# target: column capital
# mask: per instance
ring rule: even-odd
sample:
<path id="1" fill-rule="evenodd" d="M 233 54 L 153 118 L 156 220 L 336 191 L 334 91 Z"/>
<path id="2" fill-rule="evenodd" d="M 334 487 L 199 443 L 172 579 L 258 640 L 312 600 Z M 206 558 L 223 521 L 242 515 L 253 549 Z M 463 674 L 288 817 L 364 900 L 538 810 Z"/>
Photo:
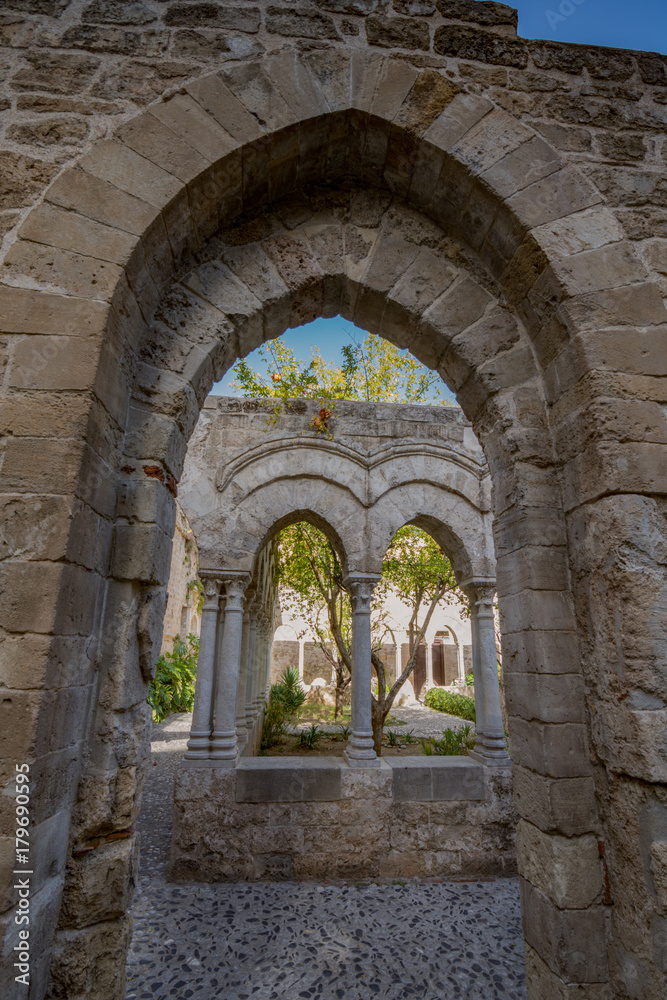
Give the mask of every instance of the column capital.
<path id="1" fill-rule="evenodd" d="M 343 585 L 350 595 L 353 613 L 369 613 L 373 592 L 375 587 L 382 577 L 378 574 L 360 573 L 349 573 L 343 581 Z"/>
<path id="2" fill-rule="evenodd" d="M 202 571 L 200 575 L 202 579 L 204 588 L 204 596 L 203 611 L 217 611 L 219 606 L 221 583 L 220 579 L 215 575 L 210 575 L 207 571 Z"/>
<path id="3" fill-rule="evenodd" d="M 472 604 L 482 611 L 487 607 L 492 607 L 495 598 L 496 590 L 496 582 L 494 578 L 469 578 L 461 583 L 460 586 Z"/>

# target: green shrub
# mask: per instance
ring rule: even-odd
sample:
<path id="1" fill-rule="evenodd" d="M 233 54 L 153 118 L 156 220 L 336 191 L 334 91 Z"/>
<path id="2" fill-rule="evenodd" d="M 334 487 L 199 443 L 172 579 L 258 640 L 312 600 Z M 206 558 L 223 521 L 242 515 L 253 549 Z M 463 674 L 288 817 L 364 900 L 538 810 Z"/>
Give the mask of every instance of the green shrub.
<path id="1" fill-rule="evenodd" d="M 466 686 L 474 686 L 474 674 L 475 673 L 471 672 L 465 676 L 465 680 Z"/>
<path id="2" fill-rule="evenodd" d="M 317 725 L 313 723 L 308 730 L 299 732 L 298 745 L 303 748 L 312 750 L 316 748 L 322 738 L 323 733 Z"/>
<path id="3" fill-rule="evenodd" d="M 194 703 L 194 694 L 199 641 L 197 636 L 190 633 L 184 643 L 177 634 L 174 640 L 173 651 L 162 654 L 158 658 L 155 678 L 150 682 L 147 702 L 151 706 L 153 722 L 161 722 L 172 713 L 192 711 Z"/>
<path id="4" fill-rule="evenodd" d="M 281 676 L 279 682 L 271 687 L 268 701 L 265 705 L 265 712 L 260 747 L 260 751 L 265 751 L 276 744 L 285 733 L 288 725 L 295 719 L 305 700 L 306 693 L 300 686 L 298 671 L 294 668 L 287 668 Z"/>
<path id="5" fill-rule="evenodd" d="M 426 706 L 473 722 L 476 720 L 474 699 L 439 688 L 432 688 L 427 691 L 424 702 Z"/>
<path id="6" fill-rule="evenodd" d="M 428 756 L 435 755 L 457 756 L 462 755 L 467 755 L 468 751 L 475 747 L 475 734 L 470 725 L 466 724 L 459 729 L 444 729 L 442 739 L 430 738 L 421 740 L 423 753 Z"/>
<path id="7" fill-rule="evenodd" d="M 271 692 L 274 698 L 281 703 L 284 712 L 289 721 L 296 717 L 304 703 L 306 697 L 306 693 L 301 686 L 297 668 L 287 668 L 283 672 L 278 683 L 272 686 Z"/>

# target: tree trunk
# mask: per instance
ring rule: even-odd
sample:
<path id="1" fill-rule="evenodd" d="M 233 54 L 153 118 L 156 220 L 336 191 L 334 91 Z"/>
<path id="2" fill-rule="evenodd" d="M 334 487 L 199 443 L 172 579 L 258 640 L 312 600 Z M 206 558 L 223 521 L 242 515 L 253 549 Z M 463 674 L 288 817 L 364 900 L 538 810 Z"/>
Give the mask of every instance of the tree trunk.
<path id="1" fill-rule="evenodd" d="M 336 685 L 335 694 L 335 704 L 334 721 L 336 721 L 341 713 L 342 705 L 342 701 L 343 689 L 338 685 Z"/>
<path id="2" fill-rule="evenodd" d="M 382 745 L 384 716 L 383 711 L 379 704 L 374 699 L 372 705 L 372 725 L 374 745 L 375 752 L 378 757 L 382 757 Z"/>
<path id="3" fill-rule="evenodd" d="M 389 707 L 386 702 L 386 680 L 384 667 L 383 663 L 373 650 L 371 654 L 372 660 L 372 664 L 375 670 L 378 684 L 378 694 L 377 698 L 372 696 L 372 726 L 375 752 L 378 757 L 382 757 L 382 742 L 384 721 L 389 710 Z"/>

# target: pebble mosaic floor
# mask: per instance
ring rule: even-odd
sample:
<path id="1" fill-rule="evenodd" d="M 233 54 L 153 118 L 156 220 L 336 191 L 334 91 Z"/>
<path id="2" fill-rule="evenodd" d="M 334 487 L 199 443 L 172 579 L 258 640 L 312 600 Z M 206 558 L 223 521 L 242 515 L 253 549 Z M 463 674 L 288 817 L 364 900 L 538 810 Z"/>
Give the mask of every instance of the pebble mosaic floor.
<path id="1" fill-rule="evenodd" d="M 181 715 L 153 728 L 153 760 L 138 826 L 142 836 L 140 883 L 133 910 L 134 932 L 128 961 L 126 1000 L 371 1000 L 526 1000 L 518 888 L 514 878 L 461 883 L 453 880 L 376 884 L 253 883 L 173 885 L 166 882 L 171 824 L 171 796 L 174 771 L 184 750 L 191 716 Z M 418 718 L 406 720 L 417 729 Z"/>

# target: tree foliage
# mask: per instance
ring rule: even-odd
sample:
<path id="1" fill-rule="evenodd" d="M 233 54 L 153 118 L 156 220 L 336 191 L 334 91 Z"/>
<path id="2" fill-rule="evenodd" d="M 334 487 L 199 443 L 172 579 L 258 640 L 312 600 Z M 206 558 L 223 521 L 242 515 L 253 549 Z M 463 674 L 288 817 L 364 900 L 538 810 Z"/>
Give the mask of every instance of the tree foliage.
<path id="1" fill-rule="evenodd" d="M 174 640 L 172 652 L 164 652 L 158 658 L 155 678 L 150 683 L 147 701 L 152 710 L 153 722 L 162 722 L 168 715 L 178 712 L 189 712 L 193 710 L 197 662 L 199 647 L 199 637 L 190 633 L 184 643 L 177 634 Z"/>
<path id="2" fill-rule="evenodd" d="M 351 681 L 351 620 L 349 598 L 342 586 L 342 567 L 336 550 L 325 534 L 308 522 L 299 522 L 283 529 L 279 537 L 277 571 L 281 588 L 281 601 L 283 608 L 304 621 L 315 636 L 315 641 L 331 665 L 336 677 L 336 700 L 335 717 L 338 717 L 345 691 Z"/>
<path id="3" fill-rule="evenodd" d="M 385 556 L 382 579 L 375 591 L 372 607 L 372 659 L 377 679 L 376 689 L 372 695 L 374 740 L 377 753 L 381 753 L 382 729 L 400 689 L 413 672 L 418 650 L 438 604 L 460 596 L 449 559 L 431 536 L 416 526 L 406 526 L 397 532 Z M 335 672 L 336 680 L 336 718 L 339 713 L 345 690 L 350 684 L 353 671 L 350 598 L 344 588 L 341 562 L 334 546 L 324 533 L 310 523 L 300 522 L 283 529 L 279 537 L 277 573 L 283 609 L 304 621 Z M 386 600 L 391 590 L 409 609 L 408 637 L 409 659 L 395 682 L 388 687 L 384 664 L 378 654 L 382 643 L 391 630 L 386 609 Z"/>
<path id="4" fill-rule="evenodd" d="M 462 599 L 464 595 L 458 590 L 451 562 L 433 537 L 422 529 L 413 525 L 406 525 L 395 534 L 385 556 L 383 564 L 382 585 L 393 592 L 409 610 L 410 614 L 407 631 L 408 639 L 408 660 L 391 688 L 387 685 L 384 664 L 375 650 L 372 654 L 372 661 L 377 677 L 377 692 L 372 701 L 373 734 L 376 753 L 381 754 L 383 725 L 400 689 L 413 672 L 420 644 L 423 640 L 437 606 L 442 602 L 449 603 L 456 598 Z"/>
<path id="5" fill-rule="evenodd" d="M 439 401 L 444 405 L 452 405 L 442 395 L 442 380 L 438 374 L 428 369 L 407 352 L 400 350 L 382 338 L 369 333 L 365 339 L 353 338 L 351 343 L 342 347 L 343 360 L 339 365 L 326 363 L 317 347 L 311 348 L 311 359 L 308 363 L 295 357 L 294 352 L 279 339 L 269 342 L 258 349 L 258 357 L 267 370 L 266 375 L 242 359 L 232 369 L 236 380 L 231 384 L 244 396 L 286 400 L 300 397 L 331 401 L 339 399 L 404 403 L 431 403 Z"/>

